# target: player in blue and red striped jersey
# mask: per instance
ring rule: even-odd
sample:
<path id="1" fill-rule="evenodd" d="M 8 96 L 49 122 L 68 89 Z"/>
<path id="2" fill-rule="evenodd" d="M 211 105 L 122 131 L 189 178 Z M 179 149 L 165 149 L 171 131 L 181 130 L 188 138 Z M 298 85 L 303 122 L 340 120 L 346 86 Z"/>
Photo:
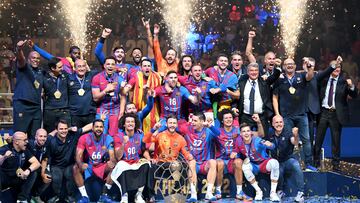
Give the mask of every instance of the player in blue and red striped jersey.
<path id="1" fill-rule="evenodd" d="M 245 194 L 242 189 L 243 176 L 242 173 L 242 167 L 244 156 L 236 157 L 231 156 L 232 152 L 235 151 L 235 141 L 237 137 L 240 137 L 240 129 L 234 126 L 234 116 L 231 110 L 227 109 L 223 109 L 219 114 L 219 119 L 223 127 L 220 130 L 220 136 L 217 137 L 216 147 L 217 147 L 216 153 L 217 169 L 217 183 L 215 193 L 216 198 L 219 199 L 221 198 L 221 188 L 224 174 L 229 173 L 234 174 L 235 178 L 237 191 L 236 192 L 236 199 L 243 200 L 253 200 Z"/>
<path id="2" fill-rule="evenodd" d="M 178 87 L 177 85 L 178 81 L 178 77 L 176 71 L 168 71 L 166 77 L 166 81 L 164 85 L 156 88 L 155 91 L 155 96 L 159 99 L 160 103 L 160 111 L 161 127 L 159 130 L 160 133 L 166 129 L 166 122 L 165 118 L 170 115 L 175 115 L 179 121 L 181 118 L 181 107 L 183 103 L 183 99 L 189 100 L 192 104 L 197 104 L 199 100 L 198 98 L 201 92 L 200 88 L 196 88 L 196 96 L 190 94 L 186 88 L 182 86 Z"/>
<path id="3" fill-rule="evenodd" d="M 132 51 L 137 50 L 135 55 L 133 52 L 132 54 L 134 61 L 135 65 L 124 63 L 125 59 L 125 51 L 124 47 L 115 47 L 112 51 L 112 56 L 115 58 L 116 62 L 116 72 L 118 72 L 123 76 L 126 81 L 129 81 L 131 76 L 141 69 L 140 68 L 139 64 L 142 57 L 142 53 L 140 49 L 138 48 Z M 105 40 L 108 38 L 112 31 L 111 29 L 107 28 L 105 28 L 102 32 L 102 34 L 94 50 L 94 53 L 98 60 L 101 65 L 105 64 L 105 57 L 103 52 L 102 51 L 104 44 Z"/>
<path id="4" fill-rule="evenodd" d="M 208 68 L 205 72 L 206 75 L 214 80 L 219 87 L 211 90 L 211 93 L 216 94 L 216 93 L 220 93 L 220 97 L 218 105 L 218 111 L 221 111 L 223 109 L 231 109 L 231 102 L 233 97 L 239 96 L 237 89 L 238 79 L 236 75 L 227 69 L 228 63 L 228 58 L 225 54 L 220 54 L 217 58 L 217 66 L 215 67 Z"/>
<path id="5" fill-rule="evenodd" d="M 148 160 L 150 160 L 150 155 L 145 146 L 142 140 L 143 140 L 144 135 L 140 130 L 139 132 L 140 122 L 136 114 L 124 114 L 119 123 L 119 127 L 123 129 L 116 135 L 115 134 L 114 139 L 115 153 L 116 157 L 119 162 L 116 167 L 114 170 L 118 170 L 116 168 L 124 168 L 125 172 L 129 166 L 129 165 L 138 163 L 142 156 Z M 134 183 L 130 183 L 125 180 L 124 183 L 119 183 L 127 186 L 121 185 L 122 198 L 122 202 L 127 202 L 128 196 L 127 191 L 134 187 L 138 190 L 135 197 L 135 202 L 145 202 L 142 197 L 142 193 L 144 189 L 144 185 L 134 185 Z M 136 177 L 132 177 L 135 183 L 141 183 L 146 182 L 146 180 L 142 180 L 136 181 Z M 147 170 L 143 172 L 148 172 Z M 114 174 L 111 175 L 114 177 Z M 140 176 L 137 178 L 141 178 Z"/>
<path id="6" fill-rule="evenodd" d="M 212 140 L 217 137 L 220 133 L 215 126 L 211 125 L 207 122 L 203 113 L 196 112 L 192 117 L 192 121 L 190 127 L 187 122 L 183 124 L 178 127 L 181 134 L 183 134 L 185 139 L 187 143 L 188 149 L 196 161 L 196 163 L 189 163 L 189 166 L 192 172 L 190 185 L 191 189 L 191 196 L 189 200 L 191 202 L 197 201 L 197 193 L 196 189 L 197 177 L 197 173 L 205 175 L 207 174 L 207 181 L 208 181 L 206 194 L 205 199 L 212 201 L 216 201 L 216 197 L 213 194 L 212 190 L 215 182 L 216 176 L 216 161 L 212 158 L 211 154 L 212 146 Z"/>
<path id="7" fill-rule="evenodd" d="M 258 129 L 259 134 L 258 136 L 254 135 L 249 124 L 243 123 L 240 126 L 240 131 L 241 135 L 236 139 L 235 148 L 235 152 L 233 152 L 233 157 L 240 153 L 248 158 L 244 160 L 242 168 L 246 178 L 254 188 L 256 191 L 255 201 L 261 201 L 263 197 L 263 193 L 256 181 L 254 174 L 257 174 L 258 172 L 265 173 L 270 173 L 271 184 L 270 197 L 270 201 L 281 201 L 276 192 L 279 175 L 279 163 L 277 160 L 270 158 L 266 151 L 267 149 L 271 150 L 275 148 L 274 144 L 268 141 L 263 140 L 259 135 L 263 135 L 263 131 L 262 127 L 260 128 L 262 132 L 260 133 Z M 257 124 L 260 126 L 261 122 Z"/>
<path id="8" fill-rule="evenodd" d="M 199 105 L 187 104 L 186 102 L 186 104 L 183 108 L 183 110 L 188 112 L 189 113 L 193 113 L 195 110 L 201 112 L 212 112 L 212 103 L 210 99 L 211 95 L 210 89 L 212 88 L 216 88 L 218 87 L 213 79 L 208 82 L 202 79 L 202 69 L 200 65 L 195 65 L 191 67 L 191 74 L 187 76 L 179 76 L 179 80 L 180 84 L 184 86 L 190 93 L 190 94 L 194 95 L 198 92 L 196 92 L 196 88 L 200 88 L 201 89 L 200 100 L 198 104 Z"/>
<path id="9" fill-rule="evenodd" d="M 85 180 L 91 176 L 94 175 L 102 179 L 106 179 L 106 183 L 104 186 L 103 193 L 100 198 L 100 201 L 105 202 L 112 202 L 110 198 L 106 195 L 111 186 L 112 182 L 109 174 L 110 174 L 116 164 L 116 160 L 114 155 L 113 142 L 113 138 L 109 135 L 103 133 L 104 129 L 104 124 L 102 120 L 95 120 L 93 123 L 92 132 L 85 134 L 80 137 L 77 145 L 76 154 L 76 163 L 73 168 L 73 174 L 76 185 L 77 185 L 82 196 L 82 199 L 78 202 L 90 202 L 84 185 L 84 179 L 82 173 L 84 173 Z M 84 157 L 88 157 L 88 162 L 84 164 Z"/>
<path id="10" fill-rule="evenodd" d="M 104 133 L 108 132 L 112 137 L 116 134 L 118 130 L 118 121 L 119 117 L 123 114 L 125 108 L 126 98 L 120 91 L 122 82 L 124 78 L 115 72 L 115 57 L 106 57 L 104 66 L 105 70 L 99 73 L 93 77 L 91 85 L 92 87 L 93 100 L 97 103 L 97 113 L 96 118 L 100 118 L 100 116 L 104 111 L 108 112 L 104 123 L 105 129 Z"/>

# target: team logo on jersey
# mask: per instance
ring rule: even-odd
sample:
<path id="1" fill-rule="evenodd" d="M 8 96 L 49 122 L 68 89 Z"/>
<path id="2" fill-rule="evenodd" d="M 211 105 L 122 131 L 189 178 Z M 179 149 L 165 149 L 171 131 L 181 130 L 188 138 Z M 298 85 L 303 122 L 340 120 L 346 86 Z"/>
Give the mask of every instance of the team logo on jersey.
<path id="1" fill-rule="evenodd" d="M 202 88 L 204 90 L 206 90 L 206 85 L 203 85 Z"/>
<path id="2" fill-rule="evenodd" d="M 136 140 L 135 143 L 136 144 L 138 145 L 140 143 L 139 140 Z"/>
<path id="3" fill-rule="evenodd" d="M 74 84 L 74 82 L 72 80 L 70 83 L 70 86 L 73 86 Z"/>
<path id="4" fill-rule="evenodd" d="M 23 113 L 19 113 L 18 115 L 19 117 L 23 117 Z"/>
<path id="5" fill-rule="evenodd" d="M 178 146 L 178 143 L 176 142 L 174 142 L 173 146 L 176 147 Z"/>
<path id="6" fill-rule="evenodd" d="M 176 96 L 180 96 L 180 92 L 176 92 Z"/>
<path id="7" fill-rule="evenodd" d="M 106 146 L 102 146 L 101 148 L 102 150 L 106 150 L 107 149 Z"/>

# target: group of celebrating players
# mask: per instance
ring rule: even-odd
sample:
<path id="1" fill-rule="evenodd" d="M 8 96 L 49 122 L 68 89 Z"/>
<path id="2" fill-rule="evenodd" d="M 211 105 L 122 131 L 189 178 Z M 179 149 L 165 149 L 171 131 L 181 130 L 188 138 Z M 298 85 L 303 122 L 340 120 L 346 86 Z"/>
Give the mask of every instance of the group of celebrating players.
<path id="1" fill-rule="evenodd" d="M 309 57 L 304 58 L 301 72 L 296 70 L 296 64 L 290 57 L 282 62 L 273 52 L 266 53 L 263 67 L 258 64 L 252 52 L 252 41 L 256 33 L 250 30 L 246 54 L 250 63 L 245 67 L 241 52 L 232 53 L 230 67 L 228 57 L 224 54 L 219 55 L 214 67 L 203 67 L 195 62 L 191 55 L 183 55 L 179 61 L 177 51 L 171 47 L 162 57 L 158 36 L 161 28 L 155 24 L 152 35 L 148 21 L 143 21 L 148 35 L 148 42 L 154 53 L 154 59 L 143 57 L 141 48 L 132 49 L 133 64 L 124 64 L 125 52 L 123 47 L 114 48 L 111 56 L 105 57 L 102 51 L 105 40 L 111 35 L 111 29 L 104 29 L 95 49 L 95 54 L 103 69 L 99 71 L 91 70 L 81 55 L 81 50 L 75 46 L 70 47 L 69 57 L 55 57 L 40 48 L 29 40 L 19 41 L 17 45 L 17 81 L 14 93 L 14 135 L 8 139 L 9 144 L 0 148 L 0 181 L 1 189 L 11 186 L 17 186 L 21 188 L 17 197 L 19 202 L 27 202 L 32 196 L 34 201 L 42 202 L 40 196 L 50 184 L 55 195 L 49 202 L 60 201 L 74 197 L 73 183 L 77 185 L 82 197 L 78 202 L 90 202 L 84 182 L 88 177 L 95 176 L 105 181 L 104 188 L 99 202 L 112 202 L 109 191 L 115 182 L 121 192 L 121 202 L 128 202 L 128 191 L 137 190 L 134 202 L 145 202 L 143 193 L 146 188 L 149 201 L 155 201 L 154 172 L 160 164 L 176 162 L 180 153 L 184 156 L 189 166 L 190 202 L 197 202 L 197 174 L 206 175 L 207 181 L 206 200 L 213 201 L 222 198 L 221 188 L 224 174 L 229 173 L 234 175 L 236 183 L 236 200 L 253 200 L 242 189 L 243 175 L 256 191 L 255 200 L 263 200 L 263 193 L 255 178 L 256 173 L 270 173 L 271 184 L 270 201 L 280 201 L 284 194 L 283 190 L 284 174 L 290 172 L 296 176 L 296 202 L 304 201 L 304 179 L 300 164 L 294 155 L 294 149 L 301 141 L 307 170 L 317 170 L 313 165 L 318 163 L 324 135 L 316 137 L 315 148 L 308 129 L 313 121 L 308 121 L 309 108 L 308 95 L 320 90 L 309 87 L 312 80 L 318 83 L 325 79 L 329 80 L 324 97 L 317 95 L 318 108 L 332 116 L 340 107 L 336 102 L 335 91 L 341 91 L 355 98 L 358 92 L 350 80 L 341 81 L 341 56 L 331 62 L 329 68 L 319 73 L 314 72 L 315 60 Z M 39 69 L 40 55 L 48 60 L 48 71 Z M 22 49 L 28 44 L 32 49 L 26 61 Z M 335 78 L 337 88 L 329 78 Z M 344 86 L 343 90 L 337 89 Z"/>

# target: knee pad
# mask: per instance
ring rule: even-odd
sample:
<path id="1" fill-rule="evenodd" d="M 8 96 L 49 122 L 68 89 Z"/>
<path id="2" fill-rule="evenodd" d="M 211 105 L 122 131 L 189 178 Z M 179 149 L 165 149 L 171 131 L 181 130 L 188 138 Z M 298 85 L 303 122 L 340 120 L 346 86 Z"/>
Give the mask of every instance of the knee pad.
<path id="1" fill-rule="evenodd" d="M 253 180 L 255 177 L 252 171 L 252 168 L 251 163 L 246 163 L 246 164 L 244 163 L 242 167 L 243 172 L 245 177 L 248 181 Z"/>
<path id="2" fill-rule="evenodd" d="M 277 160 L 273 159 L 269 160 L 266 166 L 266 169 L 271 172 L 270 175 L 271 180 L 278 180 L 279 178 L 279 162 Z"/>

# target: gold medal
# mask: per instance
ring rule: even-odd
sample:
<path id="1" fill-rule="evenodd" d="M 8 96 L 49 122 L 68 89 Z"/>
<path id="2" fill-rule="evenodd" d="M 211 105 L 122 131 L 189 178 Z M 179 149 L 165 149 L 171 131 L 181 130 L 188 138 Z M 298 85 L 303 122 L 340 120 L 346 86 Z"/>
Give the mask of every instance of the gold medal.
<path id="1" fill-rule="evenodd" d="M 18 168 L 16 171 L 16 175 L 19 176 L 24 172 L 21 168 Z"/>
<path id="2" fill-rule="evenodd" d="M 79 96 L 83 96 L 85 92 L 85 90 L 81 88 L 81 89 L 78 90 L 78 94 Z"/>
<path id="3" fill-rule="evenodd" d="M 296 89 L 295 88 L 291 86 L 289 89 L 290 94 L 294 94 L 296 91 Z"/>
<path id="4" fill-rule="evenodd" d="M 35 79 L 34 84 L 34 85 L 37 90 L 40 86 L 40 83 L 36 80 Z"/>
<path id="5" fill-rule="evenodd" d="M 56 90 L 54 94 L 54 95 L 56 99 L 60 99 L 61 97 L 61 92 L 58 90 Z"/>

